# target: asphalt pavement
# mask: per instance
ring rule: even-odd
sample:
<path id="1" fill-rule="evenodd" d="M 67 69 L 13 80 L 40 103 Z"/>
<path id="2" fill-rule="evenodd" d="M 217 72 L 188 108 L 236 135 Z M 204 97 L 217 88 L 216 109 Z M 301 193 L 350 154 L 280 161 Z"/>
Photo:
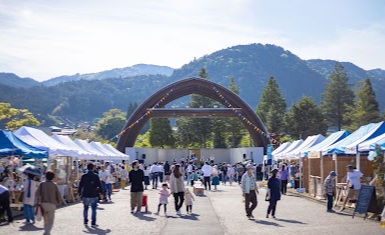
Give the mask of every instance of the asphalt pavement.
<path id="1" fill-rule="evenodd" d="M 374 235 L 385 234 L 385 228 L 381 228 L 379 222 L 368 219 L 364 220 L 359 214 L 353 220 L 350 209 L 342 213 L 326 213 L 326 204 L 317 202 L 294 194 L 283 195 L 277 206 L 276 219 L 266 217 L 268 202 L 263 200 L 266 192 L 264 189 L 260 189 L 258 205 L 254 212 L 255 220 L 250 220 L 246 217 L 240 189 L 238 185 L 228 186 L 219 185 L 218 191 L 206 191 L 204 196 L 195 198 L 193 209 L 193 214 L 187 214 L 183 205 L 181 216 L 175 214 L 172 196 L 169 200 L 168 215 L 164 216 L 162 212 L 158 215 L 153 213 L 157 211 L 158 197 L 158 191 L 152 189 L 145 191 L 149 198 L 149 212 L 134 215 L 130 213 L 130 201 L 129 190 L 121 190 L 113 194 L 112 202 L 99 204 L 97 212 L 97 221 L 98 227 L 94 228 L 83 224 L 83 207 L 81 203 L 73 203 L 61 208 L 57 209 L 52 235 L 100 234 L 162 234 L 166 235 L 173 234 L 183 234 L 216 235 L 285 233 L 286 234 L 307 235 L 311 234 L 318 235 L 328 234 L 351 235 Z M 19 215 L 11 225 L 3 221 L 0 225 L 0 234 L 26 234 L 30 235 L 43 234 L 43 222 L 39 221 L 34 224 L 25 224 L 23 217 Z"/>

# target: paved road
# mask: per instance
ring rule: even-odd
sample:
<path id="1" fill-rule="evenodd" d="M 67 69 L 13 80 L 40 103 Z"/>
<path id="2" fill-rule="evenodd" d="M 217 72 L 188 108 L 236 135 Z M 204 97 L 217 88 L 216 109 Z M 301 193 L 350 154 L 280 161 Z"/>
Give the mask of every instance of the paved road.
<path id="1" fill-rule="evenodd" d="M 385 234 L 385 228 L 381 228 L 378 222 L 363 219 L 359 217 L 352 219 L 351 215 L 347 212 L 343 214 L 334 214 L 326 213 L 326 206 L 308 199 L 291 195 L 283 196 L 277 207 L 276 219 L 266 218 L 267 201 L 260 200 L 257 208 L 254 212 L 255 220 L 248 220 L 245 215 L 239 186 L 219 186 L 218 191 L 214 192 L 206 192 L 206 197 L 197 197 L 193 209 L 194 214 L 188 215 L 176 216 L 173 210 L 173 199 L 170 198 L 170 203 L 168 207 L 168 217 L 155 215 L 158 198 L 157 192 L 153 190 L 145 191 L 149 196 L 149 213 L 134 216 L 129 213 L 129 190 L 123 190 L 113 194 L 113 203 L 101 204 L 98 209 L 97 223 L 100 227 L 94 228 L 82 225 L 82 203 L 72 204 L 57 210 L 54 227 L 52 235 L 70 234 L 138 234 L 142 235 L 149 234 L 183 234 L 218 235 L 226 234 L 230 235 L 237 234 L 258 234 L 279 233 L 305 235 L 313 234 L 318 235 L 326 234 L 353 235 L 357 234 L 370 235 Z M 34 235 L 43 233 L 43 225 L 41 221 L 34 224 L 24 224 L 23 218 L 18 218 L 10 225 L 3 223 L 0 227 L 0 234 L 23 234 Z M 263 200 L 265 192 L 262 188 L 259 197 Z"/>

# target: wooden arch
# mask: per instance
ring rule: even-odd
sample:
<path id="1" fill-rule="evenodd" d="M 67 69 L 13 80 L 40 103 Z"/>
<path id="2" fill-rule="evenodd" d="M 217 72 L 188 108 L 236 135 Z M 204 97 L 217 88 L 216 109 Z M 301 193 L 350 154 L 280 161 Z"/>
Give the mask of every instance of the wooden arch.
<path id="1" fill-rule="evenodd" d="M 159 100 L 166 96 L 172 88 L 173 90 L 162 104 L 160 108 L 177 99 L 192 94 L 202 95 L 217 101 L 227 107 L 225 103 L 213 89 L 213 85 L 221 93 L 234 108 L 239 108 L 243 116 L 252 123 L 264 132 L 267 133 L 265 126 L 255 112 L 237 95 L 228 89 L 220 85 L 205 79 L 194 77 L 190 78 L 184 79 L 171 84 L 161 89 L 150 97 L 139 106 L 131 116 L 124 127 L 123 131 L 128 128 L 120 137 L 117 144 L 117 149 L 122 152 L 124 152 L 126 147 L 133 147 L 138 136 L 145 123 L 151 118 L 151 114 L 144 117 L 141 121 L 129 128 L 129 126 L 143 116 L 148 110 L 156 105 Z M 261 135 L 256 131 L 255 131 L 253 126 L 248 125 L 244 122 L 242 122 L 249 132 L 255 147 L 266 147 L 270 142 L 267 138 Z"/>

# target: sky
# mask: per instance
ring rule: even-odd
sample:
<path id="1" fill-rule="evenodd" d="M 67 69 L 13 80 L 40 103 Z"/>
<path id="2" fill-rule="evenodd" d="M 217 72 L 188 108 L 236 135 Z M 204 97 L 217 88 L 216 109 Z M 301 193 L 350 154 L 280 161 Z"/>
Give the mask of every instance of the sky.
<path id="1" fill-rule="evenodd" d="M 301 0 L 124 0 L 69 0 L 63 1 L 41 0 L 0 0 L 0 72 L 10 72 L 22 77 L 29 77 L 41 81 L 63 75 L 72 75 L 78 73 L 92 73 L 117 68 L 121 68 L 141 63 L 168 66 L 174 68 L 179 68 L 193 60 L 231 46 L 254 43 L 273 44 L 290 51 L 303 59 L 329 59 L 351 62 L 365 69 L 385 68 L 385 1 L 381 0 L 325 0 L 321 1 Z"/>

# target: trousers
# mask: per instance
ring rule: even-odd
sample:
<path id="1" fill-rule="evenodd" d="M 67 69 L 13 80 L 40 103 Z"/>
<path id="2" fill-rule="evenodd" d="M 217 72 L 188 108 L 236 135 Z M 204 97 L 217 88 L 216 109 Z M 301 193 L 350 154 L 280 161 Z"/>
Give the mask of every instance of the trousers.
<path id="1" fill-rule="evenodd" d="M 252 215 L 253 210 L 257 207 L 257 199 L 256 192 L 255 190 L 251 190 L 250 193 L 246 193 L 245 196 L 245 208 L 246 214 L 247 216 Z"/>
<path id="2" fill-rule="evenodd" d="M 54 222 L 56 206 L 55 204 L 46 202 L 43 202 L 41 205 L 44 211 L 43 213 L 44 223 L 44 235 L 49 235 L 52 229 Z"/>

